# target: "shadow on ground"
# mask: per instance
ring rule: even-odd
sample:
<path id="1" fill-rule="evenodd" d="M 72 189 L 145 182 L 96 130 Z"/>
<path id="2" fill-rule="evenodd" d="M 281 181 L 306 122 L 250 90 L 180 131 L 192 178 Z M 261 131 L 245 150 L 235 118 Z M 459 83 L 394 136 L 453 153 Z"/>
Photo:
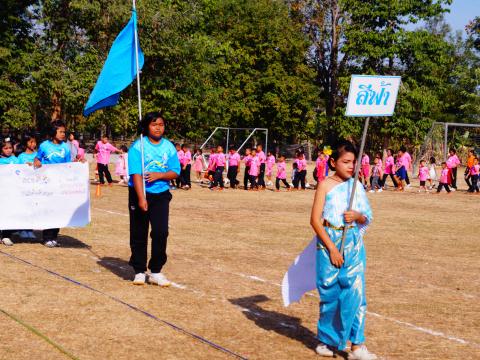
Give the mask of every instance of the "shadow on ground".
<path id="1" fill-rule="evenodd" d="M 89 249 L 92 247 L 86 244 L 80 240 L 76 238 L 70 236 L 59 234 L 57 240 L 60 247 L 65 248 L 84 248 Z M 32 239 L 21 238 L 18 234 L 13 235 L 12 239 L 15 244 L 36 244 L 43 245 L 42 231 L 34 231 L 36 238 Z"/>
<path id="2" fill-rule="evenodd" d="M 228 299 L 231 303 L 240 307 L 247 318 L 255 323 L 259 327 L 268 331 L 274 331 L 279 334 L 290 338 L 303 344 L 308 348 L 314 351 L 318 343 L 316 336 L 311 330 L 301 325 L 301 319 L 283 314 L 278 312 L 263 309 L 259 304 L 270 300 L 266 295 L 255 295 L 252 296 L 234 299 Z M 347 353 L 340 352 L 335 355 L 342 358 L 347 359 L 348 357 Z"/>
<path id="3" fill-rule="evenodd" d="M 135 274 L 133 270 L 130 266 L 126 260 L 114 257 L 102 257 L 97 262 L 98 264 L 124 280 L 132 280 Z"/>

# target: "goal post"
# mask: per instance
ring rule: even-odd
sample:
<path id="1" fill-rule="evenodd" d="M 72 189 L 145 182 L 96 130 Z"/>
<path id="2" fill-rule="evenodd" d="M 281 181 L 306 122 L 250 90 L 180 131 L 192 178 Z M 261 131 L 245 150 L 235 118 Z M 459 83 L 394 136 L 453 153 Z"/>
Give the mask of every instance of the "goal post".
<path id="1" fill-rule="evenodd" d="M 240 128 L 220 127 L 216 127 L 199 148 L 202 150 L 202 157 L 206 168 L 207 167 L 208 161 L 203 150 L 205 149 L 210 142 L 216 145 L 223 145 L 227 154 L 230 145 L 235 146 L 237 152 L 242 150 L 254 136 L 261 134 L 261 138 L 264 139 L 263 147 L 266 152 L 268 148 L 269 132 L 268 128 Z M 217 138 L 220 133 L 221 138 Z"/>
<path id="2" fill-rule="evenodd" d="M 420 161 L 424 160 L 429 163 L 430 158 L 433 157 L 438 161 L 442 158 L 442 161 L 446 161 L 448 157 L 449 147 L 457 148 L 457 151 L 472 148 L 478 151 L 480 146 L 480 124 L 458 123 L 452 123 L 434 122 L 426 136 L 417 156 L 414 163 L 413 170 L 413 174 L 415 177 Z M 466 154 L 460 153 L 459 156 L 462 156 Z"/>

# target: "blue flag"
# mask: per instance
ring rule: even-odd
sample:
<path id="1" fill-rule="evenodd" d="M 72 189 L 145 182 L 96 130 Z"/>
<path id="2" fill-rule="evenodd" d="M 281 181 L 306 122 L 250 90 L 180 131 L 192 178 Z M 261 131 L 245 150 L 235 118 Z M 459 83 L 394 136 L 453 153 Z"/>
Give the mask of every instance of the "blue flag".
<path id="1" fill-rule="evenodd" d="M 104 107 L 113 106 L 117 104 L 121 93 L 136 77 L 135 41 L 135 31 L 137 24 L 136 11 L 133 9 L 131 19 L 114 41 L 100 75 L 85 107 L 83 113 L 86 116 Z M 144 57 L 138 41 L 138 52 L 139 70 L 143 67 L 144 61 Z"/>

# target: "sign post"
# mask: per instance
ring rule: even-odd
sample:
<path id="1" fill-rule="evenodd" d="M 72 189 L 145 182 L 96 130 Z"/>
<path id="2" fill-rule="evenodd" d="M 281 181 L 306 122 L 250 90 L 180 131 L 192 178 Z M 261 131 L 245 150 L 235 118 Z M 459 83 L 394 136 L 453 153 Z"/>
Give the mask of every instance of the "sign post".
<path id="1" fill-rule="evenodd" d="M 371 115 L 380 117 L 393 115 L 401 79 L 399 76 L 356 75 L 352 75 L 347 103 L 346 116 L 357 117 L 366 117 L 358 156 L 355 169 L 354 182 L 350 196 L 348 210 L 349 212 L 353 207 L 353 203 L 359 176 L 362 155 L 363 154 Z M 343 256 L 347 227 L 345 226 L 343 230 L 340 252 Z"/>

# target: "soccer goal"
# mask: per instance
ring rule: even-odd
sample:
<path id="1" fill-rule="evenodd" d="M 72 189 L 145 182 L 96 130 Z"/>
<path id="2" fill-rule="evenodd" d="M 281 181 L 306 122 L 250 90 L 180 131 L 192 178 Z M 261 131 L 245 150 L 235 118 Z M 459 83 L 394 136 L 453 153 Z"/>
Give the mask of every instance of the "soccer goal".
<path id="1" fill-rule="evenodd" d="M 208 154 L 206 154 L 206 150 L 220 145 L 224 148 L 225 152 L 228 152 L 229 147 L 233 145 L 239 153 L 244 148 L 254 146 L 258 144 L 262 144 L 265 151 L 268 147 L 268 128 L 240 128 L 216 127 L 205 141 L 200 147 L 205 165 L 206 166 L 208 158 Z"/>
<path id="2" fill-rule="evenodd" d="M 468 149 L 474 149 L 479 156 L 480 154 L 480 124 L 454 123 L 447 123 L 435 122 L 427 134 L 423 143 L 415 160 L 413 170 L 415 175 L 420 161 L 424 160 L 428 163 L 431 157 L 434 157 L 437 162 L 442 161 L 446 161 L 448 156 L 448 152 L 450 148 L 455 148 L 460 158 L 466 158 Z"/>

